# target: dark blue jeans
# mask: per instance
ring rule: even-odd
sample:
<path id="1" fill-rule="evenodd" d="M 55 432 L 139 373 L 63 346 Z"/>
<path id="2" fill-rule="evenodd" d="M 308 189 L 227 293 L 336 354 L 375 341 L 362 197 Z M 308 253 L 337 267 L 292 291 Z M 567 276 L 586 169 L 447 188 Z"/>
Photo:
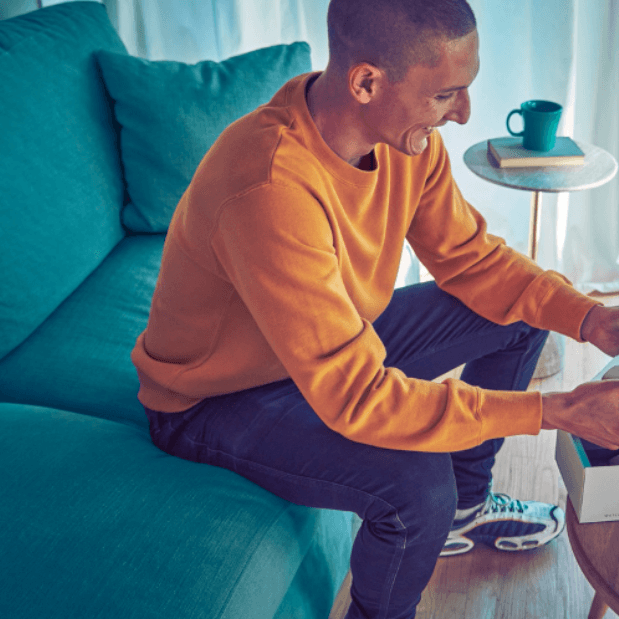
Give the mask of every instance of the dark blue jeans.
<path id="1" fill-rule="evenodd" d="M 210 398 L 181 413 L 161 413 L 147 410 L 153 442 L 163 450 L 178 457 L 230 469 L 281 497 L 297 504 L 355 512 L 363 521 L 351 552 L 352 602 L 346 619 L 413 619 L 423 591 L 430 578 L 453 521 L 456 507 L 463 509 L 483 502 L 489 490 L 492 466 L 503 439 L 489 441 L 473 449 L 449 454 L 389 450 L 353 442 L 330 430 L 313 411 L 290 379 L 247 390 Z M 409 376 L 430 380 L 466 362 L 461 380 L 489 389 L 526 390 L 548 333 L 520 323 L 502 327 L 480 317 L 431 282 L 396 290 L 389 306 L 373 325 L 387 348 L 386 365 L 398 367 Z"/>

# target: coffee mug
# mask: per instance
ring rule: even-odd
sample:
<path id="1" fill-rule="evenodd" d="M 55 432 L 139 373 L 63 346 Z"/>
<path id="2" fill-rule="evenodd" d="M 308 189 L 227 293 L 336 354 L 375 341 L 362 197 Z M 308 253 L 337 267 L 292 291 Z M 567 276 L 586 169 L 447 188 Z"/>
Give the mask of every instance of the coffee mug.
<path id="1" fill-rule="evenodd" d="M 521 104 L 520 109 L 512 110 L 509 114 L 506 122 L 509 133 L 514 136 L 523 136 L 523 147 L 530 150 L 545 151 L 551 150 L 555 146 L 557 128 L 561 117 L 562 106 L 554 102 L 539 100 L 531 100 Z M 510 127 L 510 118 L 515 114 L 521 114 L 524 124 L 524 130 L 520 132 L 514 132 Z"/>

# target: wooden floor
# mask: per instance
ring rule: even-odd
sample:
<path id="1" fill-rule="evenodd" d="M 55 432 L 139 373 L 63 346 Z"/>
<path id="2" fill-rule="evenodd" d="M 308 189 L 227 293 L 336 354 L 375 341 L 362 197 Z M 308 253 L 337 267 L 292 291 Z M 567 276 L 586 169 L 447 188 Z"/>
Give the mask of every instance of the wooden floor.
<path id="1" fill-rule="evenodd" d="M 521 553 L 505 553 L 481 546 L 462 556 L 439 559 L 434 574 L 417 610 L 417 619 L 587 619 L 594 592 L 580 570 L 572 554 L 566 530 L 561 536 L 543 548 Z M 499 453 L 494 470 L 494 491 L 507 493 L 522 500 L 534 500 L 558 504 L 565 508 L 567 493 L 554 459 L 556 432 L 543 430 L 539 436 L 509 437 Z M 579 384 L 588 381 L 608 363 L 609 358 L 589 344 L 580 344 L 565 338 L 565 352 L 562 372 L 552 377 L 533 380 L 530 389 L 545 392 L 571 390 Z M 349 602 L 350 572 L 335 602 L 329 619 L 343 619 Z M 606 305 L 619 305 L 619 296 L 599 296 Z M 609 610 L 603 619 L 617 619 L 617 615 Z"/>

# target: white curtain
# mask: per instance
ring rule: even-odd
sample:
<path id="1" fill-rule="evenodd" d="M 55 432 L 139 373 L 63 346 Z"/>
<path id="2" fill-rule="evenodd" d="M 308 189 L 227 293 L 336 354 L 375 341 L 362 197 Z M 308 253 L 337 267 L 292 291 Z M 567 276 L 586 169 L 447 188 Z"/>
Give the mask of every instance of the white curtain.
<path id="1" fill-rule="evenodd" d="M 302 40 L 309 42 L 312 48 L 312 64 L 317 70 L 326 66 L 328 54 L 327 49 L 326 14 L 329 0 L 93 0 L 105 4 L 111 19 L 130 53 L 150 60 L 173 60 L 192 63 L 207 59 L 220 60 L 265 46 Z M 36 0 L 1 0 L 2 3 L 35 5 Z M 62 3 L 68 0 L 39 0 L 43 6 Z"/>
<path id="2" fill-rule="evenodd" d="M 504 121 L 509 111 L 529 99 L 550 99 L 565 106 L 558 134 L 603 147 L 619 159 L 619 0 L 469 0 L 477 18 L 480 37 L 481 72 L 471 89 L 472 117 L 464 127 L 450 123 L 441 130 L 451 156 L 455 177 L 466 198 L 487 217 L 490 231 L 504 237 L 514 248 L 527 252 L 530 193 L 496 186 L 472 175 L 461 159 L 468 146 L 492 137 L 507 135 Z M 263 46 L 306 39 L 311 45 L 313 69 L 322 70 L 327 64 L 326 12 L 329 0 L 103 0 L 129 52 L 147 58 L 196 62 L 203 59 L 218 60 Z M 544 194 L 538 260 L 543 267 L 563 271 L 582 291 L 619 291 L 619 178 L 612 181 L 597 189 L 567 194 Z M 416 280 L 415 264 L 405 252 L 401 283 Z M 59 0 L 43 0 L 45 6 Z"/>

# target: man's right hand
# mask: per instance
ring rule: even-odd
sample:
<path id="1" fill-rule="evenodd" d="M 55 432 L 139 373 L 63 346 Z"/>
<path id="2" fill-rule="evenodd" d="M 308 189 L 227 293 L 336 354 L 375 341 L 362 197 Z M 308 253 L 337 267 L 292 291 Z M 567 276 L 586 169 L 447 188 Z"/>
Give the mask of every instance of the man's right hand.
<path id="1" fill-rule="evenodd" d="M 619 380 L 605 380 L 585 383 L 570 392 L 562 393 L 550 393 L 542 395 L 542 429 L 561 429 L 595 444 L 608 449 L 619 449 Z"/>

